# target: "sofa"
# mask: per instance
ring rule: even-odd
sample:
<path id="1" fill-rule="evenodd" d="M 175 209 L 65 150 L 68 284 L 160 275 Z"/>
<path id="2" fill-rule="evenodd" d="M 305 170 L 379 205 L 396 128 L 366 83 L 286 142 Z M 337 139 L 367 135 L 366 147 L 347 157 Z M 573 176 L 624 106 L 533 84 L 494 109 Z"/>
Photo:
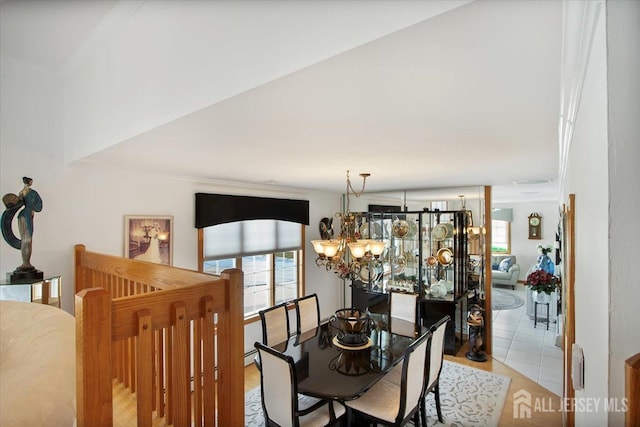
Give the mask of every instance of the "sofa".
<path id="1" fill-rule="evenodd" d="M 517 263 L 516 256 L 512 255 L 492 255 L 492 286 L 498 285 L 509 286 L 514 289 L 519 277 L 520 271 L 520 267 Z"/>

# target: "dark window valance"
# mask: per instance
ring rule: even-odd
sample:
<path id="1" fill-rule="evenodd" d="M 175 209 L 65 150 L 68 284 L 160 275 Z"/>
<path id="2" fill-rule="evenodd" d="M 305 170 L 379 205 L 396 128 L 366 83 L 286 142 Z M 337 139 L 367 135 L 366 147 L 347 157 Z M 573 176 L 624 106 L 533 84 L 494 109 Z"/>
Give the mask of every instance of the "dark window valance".
<path id="1" fill-rule="evenodd" d="M 302 224 L 309 225 L 309 201 L 305 200 L 284 199 L 202 193 L 196 193 L 195 208 L 195 228 L 201 228 L 238 221 L 261 219 L 270 219 L 294 222 Z"/>

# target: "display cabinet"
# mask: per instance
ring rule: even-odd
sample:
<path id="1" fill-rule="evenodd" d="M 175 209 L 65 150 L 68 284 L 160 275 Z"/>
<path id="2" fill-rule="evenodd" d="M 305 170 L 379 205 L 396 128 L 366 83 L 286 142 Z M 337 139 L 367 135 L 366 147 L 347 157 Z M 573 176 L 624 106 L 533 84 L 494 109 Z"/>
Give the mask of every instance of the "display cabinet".
<path id="1" fill-rule="evenodd" d="M 467 235 L 471 222 L 469 210 L 445 211 L 426 209 L 422 211 L 389 212 L 379 213 L 370 212 L 363 216 L 359 226 L 360 238 L 385 241 L 385 250 L 378 260 L 363 265 L 360 271 L 360 277 L 352 283 L 352 301 L 363 301 L 363 294 L 385 294 L 393 290 L 419 293 L 421 302 L 418 313 L 427 327 L 448 313 L 454 321 L 449 323 L 445 339 L 445 353 L 454 354 L 462 343 L 463 337 L 461 331 L 465 330 L 468 291 L 469 265 Z"/>

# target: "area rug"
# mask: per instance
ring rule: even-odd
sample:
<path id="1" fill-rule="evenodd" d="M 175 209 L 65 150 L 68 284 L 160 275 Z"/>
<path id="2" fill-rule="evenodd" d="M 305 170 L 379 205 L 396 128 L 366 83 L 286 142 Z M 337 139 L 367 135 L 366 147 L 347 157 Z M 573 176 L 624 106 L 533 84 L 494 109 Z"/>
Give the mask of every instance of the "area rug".
<path id="1" fill-rule="evenodd" d="M 428 426 L 441 425 L 455 427 L 498 426 L 510 383 L 510 378 L 451 362 L 445 360 L 440 378 L 440 396 L 444 425 L 438 422 L 433 392 L 426 398 L 428 422 Z M 261 406 L 260 387 L 256 387 L 245 394 L 245 426 L 264 427 L 264 418 Z"/>
<path id="2" fill-rule="evenodd" d="M 517 295 L 511 292 L 494 288 L 491 289 L 492 310 L 505 310 L 514 309 L 520 307 L 524 304 L 524 300 Z"/>

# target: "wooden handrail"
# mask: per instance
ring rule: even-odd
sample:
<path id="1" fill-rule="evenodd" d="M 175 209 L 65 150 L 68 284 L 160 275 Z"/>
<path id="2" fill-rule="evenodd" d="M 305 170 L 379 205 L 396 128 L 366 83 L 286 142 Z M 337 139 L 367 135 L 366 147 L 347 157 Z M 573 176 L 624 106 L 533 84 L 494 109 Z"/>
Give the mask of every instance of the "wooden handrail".
<path id="1" fill-rule="evenodd" d="M 627 407 L 628 409 L 625 416 L 625 427 L 636 427 L 640 425 L 640 353 L 639 353 L 625 360 L 625 396 L 627 400 Z"/>
<path id="2" fill-rule="evenodd" d="M 121 417 L 113 412 L 113 392 L 123 389 L 135 394 L 137 405 L 135 417 L 119 425 L 152 426 L 152 417 L 165 418 L 166 424 L 177 426 L 244 425 L 243 308 L 243 277 L 241 269 L 228 269 L 218 276 L 157 264 L 88 252 L 83 245 L 76 245 L 75 252 L 77 391 L 77 426 L 110 426 Z"/>

